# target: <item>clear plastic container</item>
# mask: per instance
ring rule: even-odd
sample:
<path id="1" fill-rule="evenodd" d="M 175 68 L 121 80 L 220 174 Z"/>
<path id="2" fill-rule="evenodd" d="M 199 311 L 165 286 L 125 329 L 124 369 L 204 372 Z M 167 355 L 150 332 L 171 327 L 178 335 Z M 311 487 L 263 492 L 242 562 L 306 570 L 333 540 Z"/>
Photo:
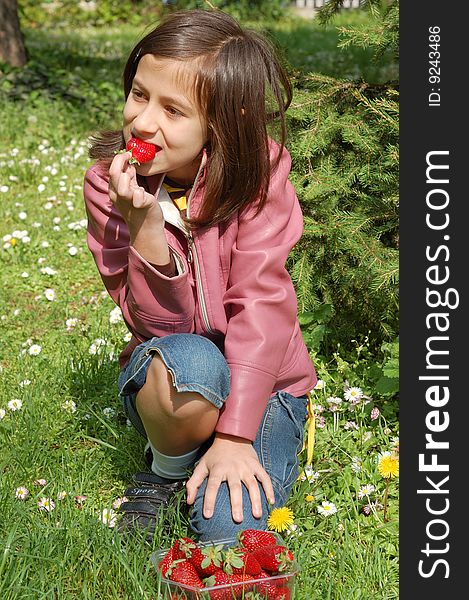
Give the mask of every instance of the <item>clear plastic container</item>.
<path id="1" fill-rule="evenodd" d="M 159 569 L 158 565 L 170 548 L 166 548 L 154 552 L 150 558 L 158 574 L 159 590 L 162 599 L 171 600 L 240 600 L 253 598 L 255 600 L 294 600 L 295 581 L 300 569 L 298 564 L 294 559 L 289 570 L 269 577 L 231 585 L 225 585 L 206 587 L 202 589 L 184 585 L 163 577 Z M 238 545 L 237 540 L 233 538 L 218 541 L 202 542 L 197 544 L 200 548 L 208 546 L 221 544 L 226 548 Z M 276 538 L 279 545 L 289 547 L 279 534 L 271 532 Z"/>

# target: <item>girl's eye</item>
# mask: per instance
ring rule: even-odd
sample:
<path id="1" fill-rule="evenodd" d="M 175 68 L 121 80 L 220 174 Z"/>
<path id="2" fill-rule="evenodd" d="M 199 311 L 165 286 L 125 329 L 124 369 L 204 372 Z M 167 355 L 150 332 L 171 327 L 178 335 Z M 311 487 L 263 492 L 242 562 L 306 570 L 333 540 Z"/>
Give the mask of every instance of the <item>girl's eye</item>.
<path id="1" fill-rule="evenodd" d="M 133 97 L 137 99 L 141 99 L 144 98 L 144 93 L 137 89 L 132 89 L 132 93 Z"/>
<path id="2" fill-rule="evenodd" d="M 165 109 L 170 115 L 176 117 L 176 116 L 180 116 L 183 114 L 172 106 L 166 106 Z"/>

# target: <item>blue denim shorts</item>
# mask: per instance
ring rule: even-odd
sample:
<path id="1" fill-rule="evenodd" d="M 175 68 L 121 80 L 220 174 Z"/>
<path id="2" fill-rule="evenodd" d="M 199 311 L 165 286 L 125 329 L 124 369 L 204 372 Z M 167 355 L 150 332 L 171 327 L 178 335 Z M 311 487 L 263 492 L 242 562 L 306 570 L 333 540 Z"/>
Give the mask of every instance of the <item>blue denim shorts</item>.
<path id="1" fill-rule="evenodd" d="M 173 334 L 160 338 L 153 338 L 141 344 L 135 348 L 127 365 L 121 370 L 118 385 L 126 414 L 136 429 L 146 438 L 145 431 L 135 405 L 136 395 L 145 382 L 148 368 L 155 352 L 160 356 L 171 373 L 177 391 L 196 391 L 220 409 L 230 392 L 230 373 L 225 358 L 216 345 L 206 338 L 195 334 Z M 303 396 L 297 398 L 284 391 L 279 391 L 271 396 L 264 413 L 253 446 L 262 465 L 271 478 L 276 499 L 275 506 L 282 506 L 286 503 L 292 487 L 298 476 L 298 455 L 302 450 L 304 439 L 304 431 L 307 415 L 307 397 Z M 231 515 L 230 493 L 226 482 L 222 482 L 217 495 L 214 516 L 207 520 L 203 515 L 203 501 L 207 479 L 200 487 L 190 515 L 191 528 L 201 541 L 235 537 L 238 531 L 245 528 L 265 529 L 267 518 L 271 508 L 260 485 L 263 510 L 262 519 L 253 518 L 248 490 L 243 485 L 243 501 L 244 521 L 239 523 L 234 522 Z"/>
<path id="2" fill-rule="evenodd" d="M 230 391 L 230 374 L 228 366 L 223 355 L 216 345 L 207 338 L 194 334 L 172 334 L 161 338 L 154 337 L 142 343 L 135 348 L 128 362 L 121 371 L 118 380 L 118 387 L 125 413 L 133 425 L 142 436 L 146 437 L 145 429 L 136 409 L 136 395 L 146 382 L 147 372 L 154 354 L 158 354 L 161 358 L 171 374 L 174 386 L 178 392 L 197 392 L 218 408 L 221 408 Z"/>

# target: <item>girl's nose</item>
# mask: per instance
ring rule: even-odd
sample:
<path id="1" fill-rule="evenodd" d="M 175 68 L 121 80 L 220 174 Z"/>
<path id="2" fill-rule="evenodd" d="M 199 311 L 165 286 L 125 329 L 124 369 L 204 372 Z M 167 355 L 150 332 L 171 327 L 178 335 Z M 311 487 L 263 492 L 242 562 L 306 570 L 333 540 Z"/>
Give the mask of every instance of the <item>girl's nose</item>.
<path id="1" fill-rule="evenodd" d="M 140 137 L 144 138 L 154 136 L 159 129 L 158 122 L 157 111 L 148 106 L 146 106 L 133 121 L 133 129 L 136 134 Z"/>

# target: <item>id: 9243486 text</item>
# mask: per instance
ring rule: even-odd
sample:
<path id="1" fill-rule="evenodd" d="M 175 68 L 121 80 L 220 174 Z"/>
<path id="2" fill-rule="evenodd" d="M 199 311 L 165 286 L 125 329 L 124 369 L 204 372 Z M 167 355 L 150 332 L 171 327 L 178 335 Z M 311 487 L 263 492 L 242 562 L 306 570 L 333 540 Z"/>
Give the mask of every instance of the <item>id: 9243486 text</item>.
<path id="1" fill-rule="evenodd" d="M 428 105 L 431 107 L 439 107 L 441 104 L 441 91 L 440 84 L 441 80 L 440 57 L 441 59 L 440 42 L 441 38 L 440 33 L 440 27 L 436 25 L 428 27 L 428 81 L 430 88 L 428 96 Z"/>

